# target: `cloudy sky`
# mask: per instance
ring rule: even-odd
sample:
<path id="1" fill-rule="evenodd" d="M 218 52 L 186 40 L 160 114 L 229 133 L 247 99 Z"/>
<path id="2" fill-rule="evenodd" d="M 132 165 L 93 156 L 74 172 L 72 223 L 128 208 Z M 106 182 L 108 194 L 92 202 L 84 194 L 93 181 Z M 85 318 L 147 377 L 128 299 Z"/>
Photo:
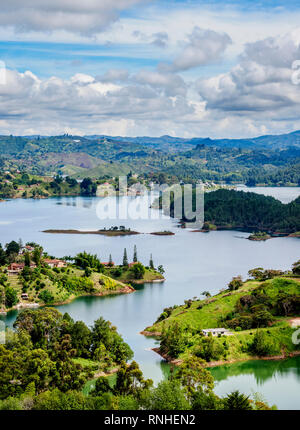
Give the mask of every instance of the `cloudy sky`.
<path id="1" fill-rule="evenodd" d="M 165 134 L 186 137 L 247 137 L 265 134 L 276 134 L 300 129 L 300 0 L 228 0 L 83 0 L 0 0 L 0 134 L 28 135 L 33 134 L 51 135 L 67 132 L 74 134 L 144 135 L 159 136 Z"/>

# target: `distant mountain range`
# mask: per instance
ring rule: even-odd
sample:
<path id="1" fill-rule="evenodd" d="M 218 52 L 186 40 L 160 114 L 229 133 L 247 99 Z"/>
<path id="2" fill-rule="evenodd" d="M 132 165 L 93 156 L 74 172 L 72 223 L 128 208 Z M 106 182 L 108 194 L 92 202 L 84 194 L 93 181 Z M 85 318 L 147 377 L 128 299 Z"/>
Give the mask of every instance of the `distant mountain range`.
<path id="1" fill-rule="evenodd" d="M 39 174 L 50 174 L 57 173 L 78 178 L 90 177 L 95 178 L 113 177 L 130 173 L 145 174 L 150 180 L 171 182 L 182 180 L 188 183 L 199 180 L 235 183 L 278 185 L 296 185 L 300 183 L 300 130 L 292 133 L 273 136 L 264 136 L 248 139 L 223 139 L 197 138 L 187 139 L 169 136 L 153 137 L 115 137 L 103 135 L 77 136 L 66 134 L 58 136 L 0 136 L 0 171 L 16 168 Z"/>
<path id="2" fill-rule="evenodd" d="M 255 149 L 255 148 L 264 149 L 268 148 L 275 149 L 283 149 L 292 146 L 300 147 L 300 130 L 289 133 L 277 135 L 265 135 L 255 138 L 233 139 L 216 139 L 197 137 L 189 139 L 166 135 L 159 137 L 150 137 L 146 136 L 138 137 L 128 137 L 116 136 L 98 135 L 84 136 L 87 138 L 92 140 L 101 138 L 105 138 L 109 140 L 134 143 L 152 147 L 161 150 L 181 150 L 193 145 L 203 144 L 207 146 L 213 146 L 231 148 L 235 148 L 233 147 Z"/>

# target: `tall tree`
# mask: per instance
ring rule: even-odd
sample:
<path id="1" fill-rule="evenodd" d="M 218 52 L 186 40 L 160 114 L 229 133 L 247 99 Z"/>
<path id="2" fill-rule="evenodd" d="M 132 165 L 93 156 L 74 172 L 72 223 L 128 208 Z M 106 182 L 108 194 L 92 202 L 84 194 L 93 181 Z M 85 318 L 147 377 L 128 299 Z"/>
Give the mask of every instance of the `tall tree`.
<path id="1" fill-rule="evenodd" d="M 149 265 L 151 269 L 154 269 L 154 264 L 152 256 L 152 253 L 150 256 L 150 260 Z"/>
<path id="2" fill-rule="evenodd" d="M 137 248 L 135 244 L 134 247 L 133 262 L 137 263 L 136 262 L 138 261 L 137 252 Z"/>
<path id="3" fill-rule="evenodd" d="M 127 252 L 126 248 L 124 248 L 123 261 L 123 266 L 128 266 L 128 261 Z"/>
<path id="4" fill-rule="evenodd" d="M 31 260 L 30 255 L 30 254 L 27 250 L 27 253 L 26 251 L 24 256 L 25 260 L 25 266 L 30 267 Z"/>

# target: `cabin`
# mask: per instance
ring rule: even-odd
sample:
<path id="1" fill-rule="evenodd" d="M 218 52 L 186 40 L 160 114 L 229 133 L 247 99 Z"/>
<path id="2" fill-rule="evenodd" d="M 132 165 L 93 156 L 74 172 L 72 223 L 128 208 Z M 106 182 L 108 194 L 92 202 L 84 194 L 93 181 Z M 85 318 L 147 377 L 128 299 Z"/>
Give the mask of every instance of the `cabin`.
<path id="1" fill-rule="evenodd" d="M 14 274 L 18 274 L 24 269 L 25 265 L 25 263 L 11 263 L 8 267 L 8 273 L 13 275 Z M 30 264 L 30 268 L 36 268 L 36 264 L 32 263 Z"/>
<path id="2" fill-rule="evenodd" d="M 205 336 L 208 336 L 211 332 L 212 336 L 225 335 L 229 335 L 233 334 L 227 329 L 223 328 L 213 328 L 211 329 L 203 329 L 202 331 Z"/>
<path id="3" fill-rule="evenodd" d="M 57 259 L 44 259 L 44 263 L 48 265 L 49 267 L 54 268 L 62 268 L 67 266 L 67 263 L 65 261 Z"/>
<path id="4" fill-rule="evenodd" d="M 25 267 L 25 263 L 11 263 L 8 267 L 8 273 L 11 274 L 17 274 L 21 272 L 24 268 Z"/>

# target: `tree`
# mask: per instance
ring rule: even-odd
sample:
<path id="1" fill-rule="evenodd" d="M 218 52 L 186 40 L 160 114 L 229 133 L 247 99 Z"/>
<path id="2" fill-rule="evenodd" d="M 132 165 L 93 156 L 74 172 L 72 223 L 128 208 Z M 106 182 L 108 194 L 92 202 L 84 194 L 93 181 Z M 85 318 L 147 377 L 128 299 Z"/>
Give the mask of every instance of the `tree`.
<path id="1" fill-rule="evenodd" d="M 37 246 L 34 248 L 33 255 L 33 260 L 36 264 L 38 267 L 41 263 L 41 257 L 43 252 L 43 248 L 41 246 Z"/>
<path id="2" fill-rule="evenodd" d="M 109 258 L 109 262 L 108 264 L 111 268 L 113 265 L 112 255 L 110 253 Z"/>
<path id="3" fill-rule="evenodd" d="M 259 267 L 260 268 L 255 268 L 248 271 L 248 275 L 254 278 L 254 279 L 258 279 L 258 280 L 262 279 L 264 270 L 263 268 Z"/>
<path id="4" fill-rule="evenodd" d="M 135 280 L 136 279 L 142 279 L 144 276 L 145 272 L 145 268 L 142 264 L 138 262 L 133 265 L 130 270 L 133 272 Z"/>
<path id="5" fill-rule="evenodd" d="M 202 295 L 206 296 L 206 298 L 212 297 L 211 296 L 211 295 L 208 291 L 204 291 L 203 293 L 202 291 Z"/>
<path id="6" fill-rule="evenodd" d="M 152 253 L 150 256 L 149 267 L 152 269 L 154 269 L 154 264 L 152 256 Z"/>
<path id="7" fill-rule="evenodd" d="M 116 383 L 114 387 L 114 393 L 117 395 L 128 395 L 132 394 L 136 396 L 142 391 L 148 388 L 153 385 L 153 381 L 150 379 L 145 380 L 142 372 L 139 368 L 138 364 L 134 360 L 128 367 L 125 362 L 122 362 L 118 372 L 117 371 Z"/>
<path id="8" fill-rule="evenodd" d="M 160 349 L 164 352 L 175 358 L 185 350 L 186 346 L 185 338 L 183 330 L 181 326 L 176 322 L 174 322 L 165 328 L 163 325 L 160 341 Z"/>
<path id="9" fill-rule="evenodd" d="M 46 304 L 50 304 L 54 302 L 54 297 L 52 293 L 47 289 L 45 289 L 39 294 L 38 298 L 44 302 Z"/>
<path id="10" fill-rule="evenodd" d="M 186 398 L 182 389 L 181 390 L 180 382 L 175 380 L 167 380 L 159 383 L 158 386 L 150 391 L 149 396 L 146 400 L 146 404 L 145 407 L 149 410 L 186 410 L 190 409 L 190 405 Z"/>
<path id="11" fill-rule="evenodd" d="M 92 396 L 101 396 L 104 394 L 108 393 L 112 393 L 112 389 L 110 385 L 107 377 L 103 377 L 103 376 L 97 379 L 95 384 L 95 388 L 91 393 Z"/>
<path id="12" fill-rule="evenodd" d="M 24 255 L 25 265 L 26 267 L 30 267 L 31 261 L 30 254 L 27 250 Z"/>
<path id="13" fill-rule="evenodd" d="M 90 277 L 92 273 L 92 270 L 88 267 L 86 267 L 84 271 L 84 276 L 86 277 Z"/>
<path id="14" fill-rule="evenodd" d="M 91 333 L 90 329 L 86 326 L 84 322 L 80 321 L 76 321 L 72 326 L 70 331 L 72 342 L 72 346 L 76 351 L 76 355 L 80 357 L 87 358 L 90 356 L 91 334 Z"/>
<path id="15" fill-rule="evenodd" d="M 188 397 L 190 400 L 196 391 L 201 392 L 209 392 L 213 389 L 214 385 L 214 381 L 213 377 L 209 371 L 204 368 L 205 361 L 195 356 L 191 356 L 183 361 L 175 375 L 175 378 L 180 381 L 181 385 L 185 388 Z"/>
<path id="16" fill-rule="evenodd" d="M 90 196 L 95 195 L 97 190 L 97 185 L 90 179 L 92 178 L 84 178 L 80 185 L 81 194 L 86 196 Z"/>
<path id="17" fill-rule="evenodd" d="M 123 261 L 123 266 L 127 267 L 128 265 L 128 261 L 127 252 L 126 248 L 124 248 Z"/>
<path id="18" fill-rule="evenodd" d="M 17 304 L 19 300 L 18 299 L 16 290 L 15 290 L 11 287 L 7 287 L 5 291 L 5 304 L 7 308 L 10 308 Z"/>
<path id="19" fill-rule="evenodd" d="M 229 284 L 228 283 L 228 288 L 231 292 L 232 291 L 239 289 L 243 284 L 242 277 L 240 276 L 236 276 L 238 277 L 233 277 Z"/>
<path id="20" fill-rule="evenodd" d="M 165 271 L 162 265 L 159 265 L 157 269 L 160 274 L 162 275 L 166 272 Z"/>
<path id="21" fill-rule="evenodd" d="M 300 275 L 300 260 L 299 260 L 292 265 L 292 270 L 293 274 L 298 275 Z"/>
<path id="22" fill-rule="evenodd" d="M 6 252 L 7 256 L 9 256 L 13 254 L 18 254 L 20 250 L 20 248 L 19 244 L 15 241 L 10 241 L 6 246 Z"/>
<path id="23" fill-rule="evenodd" d="M 229 410 L 252 410 L 251 404 L 248 396 L 245 395 L 241 393 L 237 390 L 227 395 L 228 396 L 224 398 L 224 409 Z"/>
<path id="24" fill-rule="evenodd" d="M 137 263 L 138 261 L 137 252 L 137 248 L 135 244 L 134 247 L 134 251 L 133 258 L 133 262 Z"/>
<path id="25" fill-rule="evenodd" d="M 0 245 L 0 266 L 5 265 L 7 262 L 7 255 L 4 250 L 1 244 Z"/>

